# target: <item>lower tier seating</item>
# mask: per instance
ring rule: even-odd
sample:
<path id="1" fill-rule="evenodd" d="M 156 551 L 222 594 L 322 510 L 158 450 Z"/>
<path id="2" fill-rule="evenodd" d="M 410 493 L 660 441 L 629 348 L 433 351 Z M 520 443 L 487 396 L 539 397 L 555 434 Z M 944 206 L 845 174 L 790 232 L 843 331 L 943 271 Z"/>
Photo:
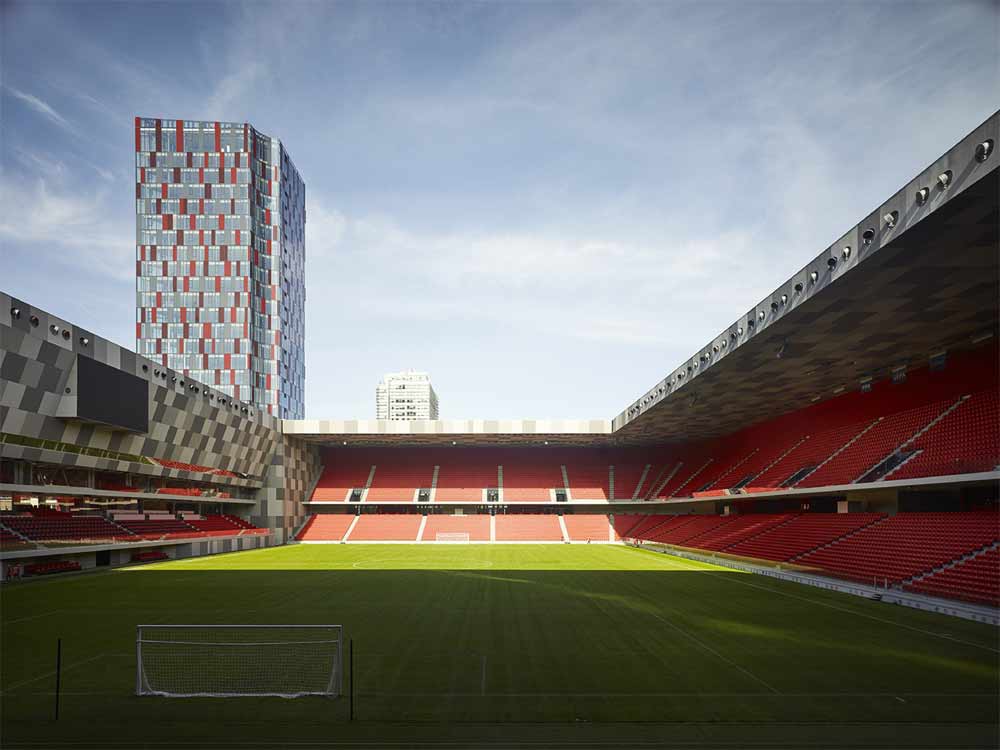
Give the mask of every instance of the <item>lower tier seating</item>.
<path id="1" fill-rule="evenodd" d="M 544 514 L 508 514 L 495 516 L 495 535 L 496 541 L 563 541 L 563 536 L 558 516 Z"/>
<path id="2" fill-rule="evenodd" d="M 908 590 L 931 595 L 954 598 L 1000 607 L 1000 548 L 996 547 L 914 582 L 904 587 Z"/>
<path id="3" fill-rule="evenodd" d="M 24 574 L 28 576 L 33 576 L 59 573 L 82 570 L 79 562 L 70 560 L 61 560 L 59 561 L 51 561 L 28 564 L 24 566 Z"/>
<path id="4" fill-rule="evenodd" d="M 829 513 L 803 513 L 788 522 L 725 548 L 727 554 L 779 561 L 786 561 L 833 542 L 838 539 L 884 518 L 884 514 L 868 513 L 834 514 Z"/>
<path id="5" fill-rule="evenodd" d="M 164 552 L 159 550 L 149 550 L 151 551 L 137 552 L 132 554 L 130 558 L 132 562 L 151 562 L 169 560 L 169 556 Z"/>
<path id="6" fill-rule="evenodd" d="M 609 541 L 610 523 L 608 516 L 601 514 L 572 514 L 563 516 L 568 535 L 571 541 L 582 541 L 605 542 Z"/>
<path id="7" fill-rule="evenodd" d="M 355 515 L 341 514 L 317 514 L 310 517 L 306 523 L 296 536 L 297 541 L 341 541 L 354 519 Z"/>
<path id="8" fill-rule="evenodd" d="M 469 542 L 490 542 L 490 517 L 484 514 L 470 515 L 455 515 L 433 514 L 428 516 L 421 541 L 435 542 L 438 534 L 469 534 Z"/>
<path id="9" fill-rule="evenodd" d="M 928 571 L 998 540 L 998 514 L 990 512 L 970 513 L 901 513 L 868 526 L 830 546 L 808 553 L 794 560 L 798 564 L 815 566 L 840 577 L 867 583 L 875 581 L 893 584 Z"/>
<path id="10" fill-rule="evenodd" d="M 751 514 L 737 517 L 727 524 L 722 525 L 688 541 L 688 544 L 703 549 L 716 551 L 727 550 L 733 545 L 791 521 L 796 514 Z"/>
<path id="11" fill-rule="evenodd" d="M 358 517 L 358 521 L 347 540 L 353 542 L 366 541 L 406 541 L 415 542 L 423 516 L 412 514 L 364 514 Z"/>

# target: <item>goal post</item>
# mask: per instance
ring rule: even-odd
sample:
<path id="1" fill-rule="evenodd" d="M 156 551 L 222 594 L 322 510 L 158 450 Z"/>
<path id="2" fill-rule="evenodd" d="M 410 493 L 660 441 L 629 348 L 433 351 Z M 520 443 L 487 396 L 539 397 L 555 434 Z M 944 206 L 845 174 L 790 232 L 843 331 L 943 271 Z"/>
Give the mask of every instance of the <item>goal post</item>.
<path id="1" fill-rule="evenodd" d="M 152 695 L 166 697 L 230 697 L 273 696 L 290 698 L 313 695 L 335 697 L 341 694 L 343 663 L 343 633 L 340 625 L 136 625 L 136 696 Z"/>
<path id="2" fill-rule="evenodd" d="M 435 542 L 448 543 L 470 543 L 470 535 L 466 532 L 436 532 Z"/>

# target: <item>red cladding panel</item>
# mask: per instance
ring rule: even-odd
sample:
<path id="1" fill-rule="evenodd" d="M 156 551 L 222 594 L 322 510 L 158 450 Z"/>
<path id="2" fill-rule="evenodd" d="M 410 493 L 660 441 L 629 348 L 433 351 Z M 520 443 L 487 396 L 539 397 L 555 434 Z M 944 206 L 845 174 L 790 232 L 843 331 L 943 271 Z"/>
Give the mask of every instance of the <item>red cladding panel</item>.
<path id="1" fill-rule="evenodd" d="M 158 153 L 162 151 L 162 123 L 160 119 L 155 120 L 155 149 Z"/>
<path id="2" fill-rule="evenodd" d="M 215 122 L 215 152 L 221 152 L 221 125 L 219 122 Z"/>
<path id="3" fill-rule="evenodd" d="M 135 117 L 135 148 L 136 152 L 140 151 L 141 137 L 140 117 Z"/>
<path id="4" fill-rule="evenodd" d="M 184 151 L 184 137 L 183 120 L 176 120 L 176 146 L 175 151 L 180 152 Z"/>

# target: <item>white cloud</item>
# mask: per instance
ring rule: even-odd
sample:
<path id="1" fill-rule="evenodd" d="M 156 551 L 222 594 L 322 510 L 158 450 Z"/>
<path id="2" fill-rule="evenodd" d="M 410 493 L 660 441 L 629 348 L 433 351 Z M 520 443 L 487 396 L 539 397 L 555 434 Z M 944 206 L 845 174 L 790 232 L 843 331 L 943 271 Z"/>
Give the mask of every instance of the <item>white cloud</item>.
<path id="1" fill-rule="evenodd" d="M 10 86 L 5 86 L 12 96 L 25 103 L 29 108 L 42 115 L 52 122 L 68 131 L 73 132 L 73 127 L 69 121 L 61 115 L 50 105 L 46 102 L 32 94 L 20 90 Z"/>

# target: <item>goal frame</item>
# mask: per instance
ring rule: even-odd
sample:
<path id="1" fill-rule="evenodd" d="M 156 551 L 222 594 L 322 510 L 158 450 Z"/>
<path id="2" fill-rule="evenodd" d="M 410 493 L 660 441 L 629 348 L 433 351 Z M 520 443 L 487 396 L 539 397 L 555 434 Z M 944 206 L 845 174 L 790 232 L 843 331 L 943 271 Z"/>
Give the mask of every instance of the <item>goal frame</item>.
<path id="1" fill-rule="evenodd" d="M 343 642 L 343 626 L 331 624 L 147 624 L 136 624 L 136 696 L 149 696 L 187 698 L 196 697 L 281 697 L 290 698 L 310 696 L 321 696 L 329 698 L 339 697 L 342 693 L 344 657 Z M 325 691 L 304 691 L 293 693 L 278 692 L 238 693 L 205 692 L 201 693 L 171 693 L 144 688 L 144 672 L 142 650 L 142 645 L 145 641 L 142 636 L 144 629 L 165 628 L 180 630 L 252 630 L 263 631 L 271 629 L 294 630 L 333 630 L 336 635 L 337 652 L 335 662 Z M 304 643 L 320 643 L 323 641 L 309 641 Z"/>
<path id="2" fill-rule="evenodd" d="M 437 532 L 435 535 L 435 543 L 452 544 L 467 544 L 471 543 L 471 535 L 467 532 Z M 443 537 L 452 537 L 450 538 L 441 538 Z"/>

